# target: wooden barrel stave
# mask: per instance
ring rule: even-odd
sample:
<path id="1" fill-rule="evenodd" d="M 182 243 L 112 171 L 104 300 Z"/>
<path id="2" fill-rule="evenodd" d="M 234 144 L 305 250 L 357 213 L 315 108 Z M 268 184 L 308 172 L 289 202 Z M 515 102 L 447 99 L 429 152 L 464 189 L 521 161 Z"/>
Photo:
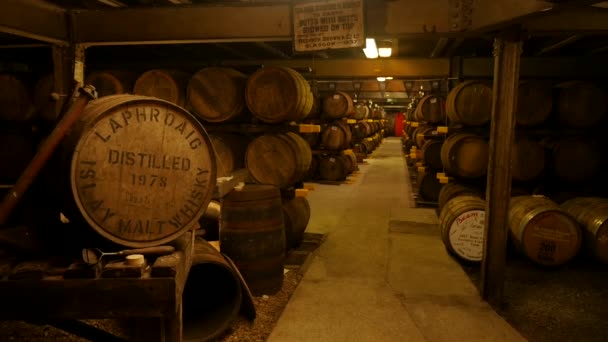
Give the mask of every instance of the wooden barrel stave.
<path id="1" fill-rule="evenodd" d="M 425 165 L 426 166 L 432 169 L 442 169 L 443 165 L 441 159 L 441 149 L 443 144 L 443 140 L 429 140 L 424 143 L 422 150 L 422 155 Z"/>
<path id="2" fill-rule="evenodd" d="M 423 200 L 427 201 L 438 202 L 440 192 L 443 185 L 438 181 L 436 172 L 424 172 L 419 172 L 418 177 L 419 195 Z"/>
<path id="3" fill-rule="evenodd" d="M 567 201 L 561 204 L 561 208 L 574 218 L 580 224 L 583 229 L 586 245 L 591 253 L 592 252 L 596 259 L 604 263 L 608 263 L 608 199 L 603 198 L 583 197 L 579 197 Z"/>
<path id="4" fill-rule="evenodd" d="M 176 70 L 155 69 L 144 72 L 136 81 L 134 87 L 134 93 L 140 95 L 155 97 L 178 105 L 182 107 L 186 107 L 186 91 L 190 75 L 184 72 Z"/>
<path id="5" fill-rule="evenodd" d="M 346 93 L 341 91 L 337 91 L 325 97 L 323 103 L 323 112 L 325 117 L 331 119 L 339 119 L 350 116 L 354 111 L 354 105 L 351 97 Z"/>
<path id="6" fill-rule="evenodd" d="M 608 100 L 605 91 L 601 88 L 590 82 L 578 81 L 572 81 L 559 84 L 555 87 L 558 89 L 557 106 L 557 112 L 559 121 L 567 126 L 575 128 L 587 128 L 599 123 L 605 118 L 608 107 Z"/>
<path id="7" fill-rule="evenodd" d="M 471 80 L 460 83 L 449 92 L 446 101 L 446 113 L 449 119 L 454 123 L 460 123 L 471 126 L 480 126 L 489 122 L 491 117 L 492 97 L 492 88 L 488 86 L 482 81 L 475 81 Z"/>
<path id="8" fill-rule="evenodd" d="M 220 244 L 222 252 L 229 256 L 238 268 L 252 293 L 257 296 L 274 294 L 281 289 L 283 280 L 283 271 L 285 255 L 285 233 L 282 204 L 279 191 L 276 187 L 265 185 L 245 185 L 241 191 L 233 191 L 223 198 L 220 222 Z"/>
<path id="9" fill-rule="evenodd" d="M 553 103 L 553 93 L 551 85 L 549 82 L 541 81 L 520 81 L 518 89 L 516 119 L 517 125 L 527 127 L 536 126 L 545 122 L 551 115 Z"/>
<path id="10" fill-rule="evenodd" d="M 292 199 L 283 199 L 283 213 L 285 226 L 286 246 L 286 251 L 292 248 L 298 247 L 302 241 L 303 235 L 310 219 L 311 211 L 308 200 L 304 197 L 295 197 Z"/>
<path id="11" fill-rule="evenodd" d="M 308 144 L 301 138 L 292 132 L 287 134 L 266 134 L 256 138 L 248 145 L 245 160 L 245 164 L 251 176 L 257 183 L 262 184 L 272 185 L 283 188 L 293 184 L 301 180 L 306 174 L 310 167 L 312 157 L 312 153 Z"/>
<path id="12" fill-rule="evenodd" d="M 553 169 L 558 179 L 566 182 L 575 183 L 581 183 L 592 180 L 600 171 L 600 167 L 601 153 L 598 147 L 594 144 L 588 141 L 583 140 L 565 139 L 556 143 L 552 151 L 553 157 Z"/>
<path id="13" fill-rule="evenodd" d="M 458 196 L 472 196 L 482 198 L 483 194 L 477 189 L 457 183 L 449 182 L 442 187 L 438 197 L 438 209 L 442 210 L 446 203 L 452 199 Z"/>
<path id="14" fill-rule="evenodd" d="M 209 67 L 200 70 L 193 75 L 188 82 L 187 91 L 187 97 L 189 106 L 198 117 L 209 122 L 220 122 L 235 121 L 245 116 L 245 87 L 247 80 L 247 76 L 238 71 L 231 68 L 219 67 Z"/>
<path id="15" fill-rule="evenodd" d="M 29 91 L 25 83 L 20 79 L 12 75 L 0 73 L 0 121 L 13 122 L 24 122 L 30 120 L 34 117 L 35 112 Z"/>
<path id="16" fill-rule="evenodd" d="M 489 155 L 489 147 L 487 143 L 483 138 L 470 134 L 455 134 L 448 137 L 443 144 L 441 152 L 441 157 L 442 163 L 447 172 L 460 177 L 469 178 L 477 178 L 485 175 L 487 171 L 487 167 Z"/>
<path id="17" fill-rule="evenodd" d="M 336 155 L 334 156 L 325 156 L 321 157 L 319 164 L 319 174 L 320 178 L 325 180 L 332 181 L 337 181 L 344 180 L 348 172 L 346 162 L 343 155 Z"/>
<path id="18" fill-rule="evenodd" d="M 216 175 L 216 163 L 209 138 L 198 121 L 183 109 L 168 102 L 149 97 L 129 95 L 116 95 L 105 97 L 89 103 L 81 117 L 64 141 L 64 152 L 71 156 L 70 183 L 72 191 L 71 204 L 65 210 L 71 214 L 70 221 L 85 221 L 100 235 L 117 244 L 135 248 L 159 245 L 170 241 L 192 228 L 207 207 L 215 185 Z"/>
<path id="19" fill-rule="evenodd" d="M 555 203 L 547 198 L 540 196 L 521 196 L 511 198 L 508 218 L 510 235 L 515 245 L 519 251 L 531 260 L 542 265 L 558 265 L 566 263 L 576 256 L 581 246 L 582 234 L 578 223 Z"/>
<path id="20" fill-rule="evenodd" d="M 245 153 L 249 140 L 247 137 L 235 134 L 211 134 L 210 138 L 217 162 L 217 177 L 226 177 L 232 175 L 233 171 L 240 169 L 244 167 Z"/>
<path id="21" fill-rule="evenodd" d="M 103 97 L 113 95 L 117 95 L 130 93 L 133 91 L 134 83 L 137 77 L 135 73 L 129 71 L 113 70 L 101 70 L 99 71 L 95 71 L 89 74 L 86 78 L 85 83 L 93 85 L 98 93 L 98 97 Z"/>
<path id="22" fill-rule="evenodd" d="M 433 95 L 425 95 L 419 102 L 416 108 L 415 116 L 418 121 L 422 121 L 434 124 L 440 123 L 444 122 L 445 118 L 445 102 L 443 98 Z"/>
<path id="23" fill-rule="evenodd" d="M 260 69 L 250 76 L 247 82 L 245 90 L 245 98 L 247 106 L 253 115 L 257 118 L 267 123 L 278 123 L 290 120 L 297 120 L 302 119 L 311 111 L 314 100 L 310 87 L 304 78 L 292 69 L 283 67 L 273 66 Z"/>
<path id="24" fill-rule="evenodd" d="M 545 167 L 545 161 L 546 157 L 544 148 L 537 142 L 526 138 L 521 137 L 515 139 L 512 151 L 512 160 L 511 167 L 513 179 L 519 181 L 530 181 L 540 176 Z"/>
<path id="25" fill-rule="evenodd" d="M 481 262 L 483 253 L 484 228 L 485 220 L 485 202 L 477 196 L 457 196 L 448 201 L 441 211 L 439 219 L 442 239 L 447 249 L 456 256 L 463 260 L 471 262 Z"/>

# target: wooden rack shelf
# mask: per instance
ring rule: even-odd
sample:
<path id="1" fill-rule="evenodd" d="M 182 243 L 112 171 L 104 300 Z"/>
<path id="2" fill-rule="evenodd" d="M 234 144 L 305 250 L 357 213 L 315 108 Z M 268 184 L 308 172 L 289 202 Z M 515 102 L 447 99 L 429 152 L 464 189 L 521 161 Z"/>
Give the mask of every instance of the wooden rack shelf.
<path id="1" fill-rule="evenodd" d="M 285 133 L 289 132 L 300 133 L 319 133 L 321 129 L 320 125 L 310 124 L 278 124 L 274 125 L 270 124 L 205 124 L 205 129 L 210 132 L 237 133 L 264 134 L 262 133 Z"/>

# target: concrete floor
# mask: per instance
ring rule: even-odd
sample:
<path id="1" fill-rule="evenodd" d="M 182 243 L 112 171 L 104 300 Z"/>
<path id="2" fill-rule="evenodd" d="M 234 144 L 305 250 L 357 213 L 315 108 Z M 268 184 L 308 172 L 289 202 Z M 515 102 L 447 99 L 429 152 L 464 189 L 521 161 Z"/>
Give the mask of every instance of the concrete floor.
<path id="1" fill-rule="evenodd" d="M 337 186 L 320 185 L 308 196 L 313 210 L 308 232 L 327 234 L 327 239 L 320 248 L 269 338 L 268 342 L 311 341 L 485 341 L 524 341 L 525 339 L 479 298 L 476 288 L 462 269 L 446 252 L 438 233 L 437 218 L 434 209 L 412 209 L 411 191 L 399 138 L 388 138 L 373 155 L 368 165 L 362 165 L 354 183 Z"/>

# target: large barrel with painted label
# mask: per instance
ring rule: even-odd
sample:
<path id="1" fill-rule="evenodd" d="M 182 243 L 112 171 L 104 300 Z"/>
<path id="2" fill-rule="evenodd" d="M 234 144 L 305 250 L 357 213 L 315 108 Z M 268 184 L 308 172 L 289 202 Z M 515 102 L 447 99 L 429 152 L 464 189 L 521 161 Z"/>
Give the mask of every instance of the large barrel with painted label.
<path id="1" fill-rule="evenodd" d="M 195 115 L 208 122 L 223 122 L 236 119 L 243 116 L 246 109 L 245 99 L 244 95 L 247 76 L 238 71 L 230 68 L 218 67 L 209 67 L 201 70 L 193 75 L 188 84 L 187 94 L 189 103 Z"/>
<path id="2" fill-rule="evenodd" d="M 73 200 L 78 209 L 77 213 L 99 234 L 109 240 L 128 247 L 147 247 L 166 243 L 176 238 L 196 224 L 209 203 L 216 182 L 216 163 L 209 138 L 198 121 L 185 110 L 171 103 L 150 97 L 130 95 L 115 95 L 92 101 L 85 109 L 82 117 L 75 125 L 65 142 L 67 151 L 73 151 L 69 173 Z"/>
<path id="3" fill-rule="evenodd" d="M 267 123 L 277 123 L 287 121 L 295 121 L 304 119 L 311 111 L 313 106 L 314 98 L 309 85 L 302 75 L 294 70 L 286 67 L 271 66 L 260 69 L 250 76 L 247 82 L 245 92 L 245 98 L 247 106 L 253 115 L 257 118 Z"/>
<path id="4" fill-rule="evenodd" d="M 456 256 L 464 260 L 471 262 L 478 262 L 482 261 L 485 217 L 485 202 L 477 196 L 458 196 L 446 202 L 447 203 L 441 211 L 439 219 L 442 239 L 447 249 Z"/>
<path id="5" fill-rule="evenodd" d="M 252 293 L 257 296 L 274 294 L 282 288 L 285 253 L 285 234 L 282 205 L 279 188 L 268 185 L 246 185 L 240 190 L 234 190 L 223 199 L 220 220 L 220 241 L 221 251 L 230 257 L 238 268 Z"/>
<path id="6" fill-rule="evenodd" d="M 542 196 L 520 196 L 511 198 L 508 218 L 510 234 L 513 241 L 518 250 L 531 260 L 542 265 L 561 265 L 575 257 L 581 247 L 582 233 L 578 223 L 565 211 L 552 201 Z"/>
<path id="7" fill-rule="evenodd" d="M 561 204 L 561 208 L 573 217 L 582 226 L 587 247 L 594 255 L 598 260 L 604 263 L 608 263 L 608 199 L 604 198 L 591 198 L 581 197 L 569 200 Z"/>

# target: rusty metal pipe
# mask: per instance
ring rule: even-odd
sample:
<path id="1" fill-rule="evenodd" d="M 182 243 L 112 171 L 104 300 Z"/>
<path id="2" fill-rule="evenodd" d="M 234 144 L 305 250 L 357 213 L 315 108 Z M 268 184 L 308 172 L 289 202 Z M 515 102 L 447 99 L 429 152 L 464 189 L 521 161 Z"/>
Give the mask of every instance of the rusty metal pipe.
<path id="1" fill-rule="evenodd" d="M 90 100 L 96 98 L 96 92 L 94 87 L 89 85 L 79 89 L 79 95 L 69 109 L 40 147 L 36 154 L 21 175 L 16 183 L 0 204 L 0 226 L 4 225 L 23 196 L 50 158 L 59 144 L 73 125 L 81 116 L 84 109 Z"/>

